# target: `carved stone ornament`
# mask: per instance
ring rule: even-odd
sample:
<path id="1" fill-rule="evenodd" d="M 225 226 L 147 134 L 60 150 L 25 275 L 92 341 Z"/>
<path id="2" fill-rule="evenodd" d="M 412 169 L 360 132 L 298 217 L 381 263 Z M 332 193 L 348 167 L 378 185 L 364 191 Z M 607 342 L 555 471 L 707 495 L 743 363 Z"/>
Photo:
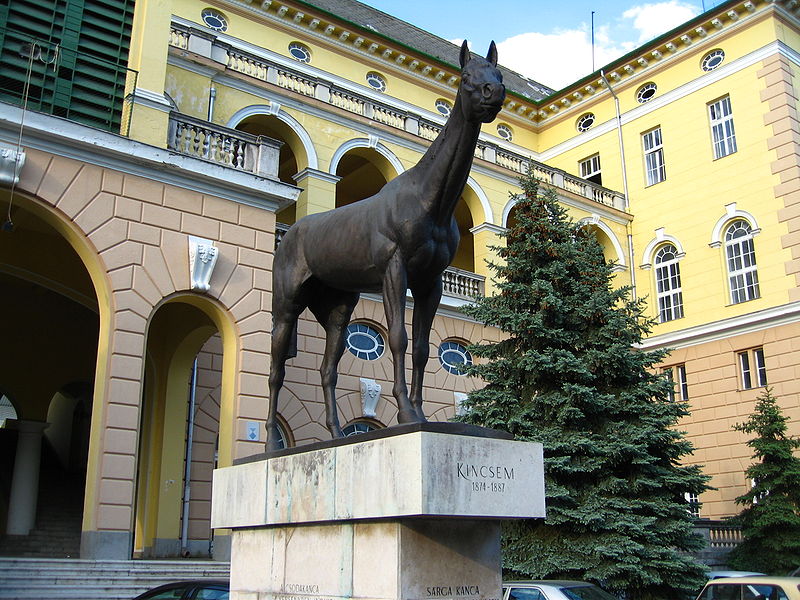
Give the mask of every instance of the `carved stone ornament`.
<path id="1" fill-rule="evenodd" d="M 374 380 L 366 378 L 360 378 L 360 389 L 363 411 L 363 416 L 372 418 L 376 418 L 376 407 L 380 397 L 382 386 Z"/>
<path id="2" fill-rule="evenodd" d="M 454 396 L 455 412 L 457 416 L 465 415 L 467 411 L 463 405 L 464 401 L 466 400 L 468 395 L 466 393 L 458 392 L 454 392 Z"/>
<path id="3" fill-rule="evenodd" d="M 218 248 L 215 247 L 213 241 L 192 236 L 189 236 L 189 264 L 191 285 L 191 289 L 196 291 L 206 293 L 210 288 L 210 281 L 218 256 Z"/>
<path id="4" fill-rule="evenodd" d="M 0 184 L 12 185 L 18 183 L 21 170 L 25 162 L 26 157 L 25 152 L 14 147 L 4 145 L 0 145 Z"/>

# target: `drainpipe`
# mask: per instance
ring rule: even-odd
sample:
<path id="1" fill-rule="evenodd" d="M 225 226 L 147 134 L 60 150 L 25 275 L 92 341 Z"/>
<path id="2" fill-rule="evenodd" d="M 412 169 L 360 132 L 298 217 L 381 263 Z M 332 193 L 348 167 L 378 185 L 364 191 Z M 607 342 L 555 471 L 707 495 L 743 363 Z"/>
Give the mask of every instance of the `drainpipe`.
<path id="1" fill-rule="evenodd" d="M 604 72 L 601 69 L 600 74 L 608 89 L 614 99 L 617 125 L 618 137 L 621 159 L 623 184 L 624 208 L 627 212 L 629 208 L 629 195 L 626 162 L 622 130 L 622 124 L 619 98 L 618 98 Z M 629 267 L 631 280 L 632 296 L 633 300 L 637 299 L 635 265 L 635 256 L 630 222 L 626 225 L 629 257 Z"/>
<path id="2" fill-rule="evenodd" d="M 212 122 L 213 118 L 214 109 L 216 94 L 216 89 L 212 84 L 209 91 L 208 112 L 207 122 Z"/>
<path id="3" fill-rule="evenodd" d="M 185 458 L 184 483 L 181 530 L 181 556 L 188 557 L 190 553 L 188 546 L 188 535 L 190 500 L 190 490 L 193 435 L 193 429 L 195 418 L 195 408 L 197 377 L 197 358 L 195 358 L 192 368 L 190 383 L 189 413 L 188 420 L 187 446 Z"/>

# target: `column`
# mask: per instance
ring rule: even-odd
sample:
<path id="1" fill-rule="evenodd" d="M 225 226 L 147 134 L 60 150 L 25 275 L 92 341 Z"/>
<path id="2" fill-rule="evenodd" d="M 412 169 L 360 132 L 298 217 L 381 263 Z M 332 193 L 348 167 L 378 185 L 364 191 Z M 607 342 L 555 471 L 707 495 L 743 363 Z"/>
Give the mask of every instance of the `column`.
<path id="1" fill-rule="evenodd" d="M 336 190 L 336 183 L 342 178 L 317 169 L 305 168 L 294 176 L 297 185 L 304 189 L 296 203 L 296 220 L 310 214 L 322 212 L 335 208 Z"/>
<path id="2" fill-rule="evenodd" d="M 45 422 L 17 420 L 8 420 L 7 427 L 15 429 L 19 432 L 10 496 L 7 526 L 7 534 L 14 535 L 28 535 L 35 523 L 38 493 L 42 432 L 49 424 Z"/>

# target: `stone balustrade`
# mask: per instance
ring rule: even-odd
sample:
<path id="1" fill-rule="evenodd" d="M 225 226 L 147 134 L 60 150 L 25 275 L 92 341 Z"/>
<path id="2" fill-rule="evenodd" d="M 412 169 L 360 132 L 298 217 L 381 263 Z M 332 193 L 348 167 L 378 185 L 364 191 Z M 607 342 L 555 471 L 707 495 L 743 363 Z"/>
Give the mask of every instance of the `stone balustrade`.
<path id="1" fill-rule="evenodd" d="M 210 47 L 197 44 L 196 48 L 208 48 L 208 58 L 222 61 L 230 69 L 294 92 L 326 102 L 340 109 L 369 118 L 378 123 L 411 133 L 429 141 L 435 139 L 441 129 L 440 125 L 420 115 L 405 113 L 385 103 L 379 102 L 350 89 L 345 89 L 334 83 L 310 77 L 299 70 L 283 64 L 278 64 L 262 57 L 218 43 L 213 38 Z M 536 161 L 531 158 L 483 140 L 476 146 L 475 157 L 522 175 L 530 168 L 544 182 L 595 202 L 624 211 L 624 197 L 620 194 Z M 173 22 L 170 34 L 170 44 L 181 49 L 193 49 L 192 36 L 202 36 L 203 40 L 208 39 L 208 34 Z M 229 156 L 226 151 L 225 158 L 236 162 L 239 156 Z M 206 129 L 213 130 L 213 126 L 206 124 Z"/>
<path id="2" fill-rule="evenodd" d="M 221 126 L 174 111 L 170 113 L 167 146 L 171 150 L 228 167 L 265 177 L 278 179 L 279 152 L 282 142 L 262 136 L 258 136 Z"/>

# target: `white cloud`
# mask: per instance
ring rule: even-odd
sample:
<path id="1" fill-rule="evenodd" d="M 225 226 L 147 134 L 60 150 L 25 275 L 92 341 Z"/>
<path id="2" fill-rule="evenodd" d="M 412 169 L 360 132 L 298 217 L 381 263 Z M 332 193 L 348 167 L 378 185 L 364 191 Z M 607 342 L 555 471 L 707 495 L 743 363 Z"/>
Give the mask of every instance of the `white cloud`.
<path id="1" fill-rule="evenodd" d="M 622 14 L 623 19 L 633 20 L 632 25 L 639 33 L 638 43 L 642 43 L 655 38 L 699 14 L 700 11 L 697 6 L 676 0 L 671 0 L 667 2 L 650 3 L 631 7 Z"/>
<path id="2" fill-rule="evenodd" d="M 511 37 L 497 44 L 501 63 L 533 80 L 558 90 L 593 72 L 591 33 L 589 25 L 583 24 L 578 28 L 563 30 L 556 29 L 549 33 L 530 32 Z M 614 21 L 612 35 L 610 25 L 603 25 L 595 28 L 594 69 L 600 68 L 634 49 L 639 45 L 664 33 L 699 14 L 700 10 L 697 6 L 677 0 L 636 5 L 630 8 Z"/>
<path id="3" fill-rule="evenodd" d="M 586 29 L 558 30 L 550 34 L 534 33 L 526 33 L 515 36 L 498 43 L 498 50 L 501 63 L 531 79 L 558 90 L 592 72 L 592 50 L 590 34 Z M 599 68 L 633 48 L 633 43 L 614 44 L 608 39 L 607 30 L 603 29 L 595 32 L 594 69 Z"/>

